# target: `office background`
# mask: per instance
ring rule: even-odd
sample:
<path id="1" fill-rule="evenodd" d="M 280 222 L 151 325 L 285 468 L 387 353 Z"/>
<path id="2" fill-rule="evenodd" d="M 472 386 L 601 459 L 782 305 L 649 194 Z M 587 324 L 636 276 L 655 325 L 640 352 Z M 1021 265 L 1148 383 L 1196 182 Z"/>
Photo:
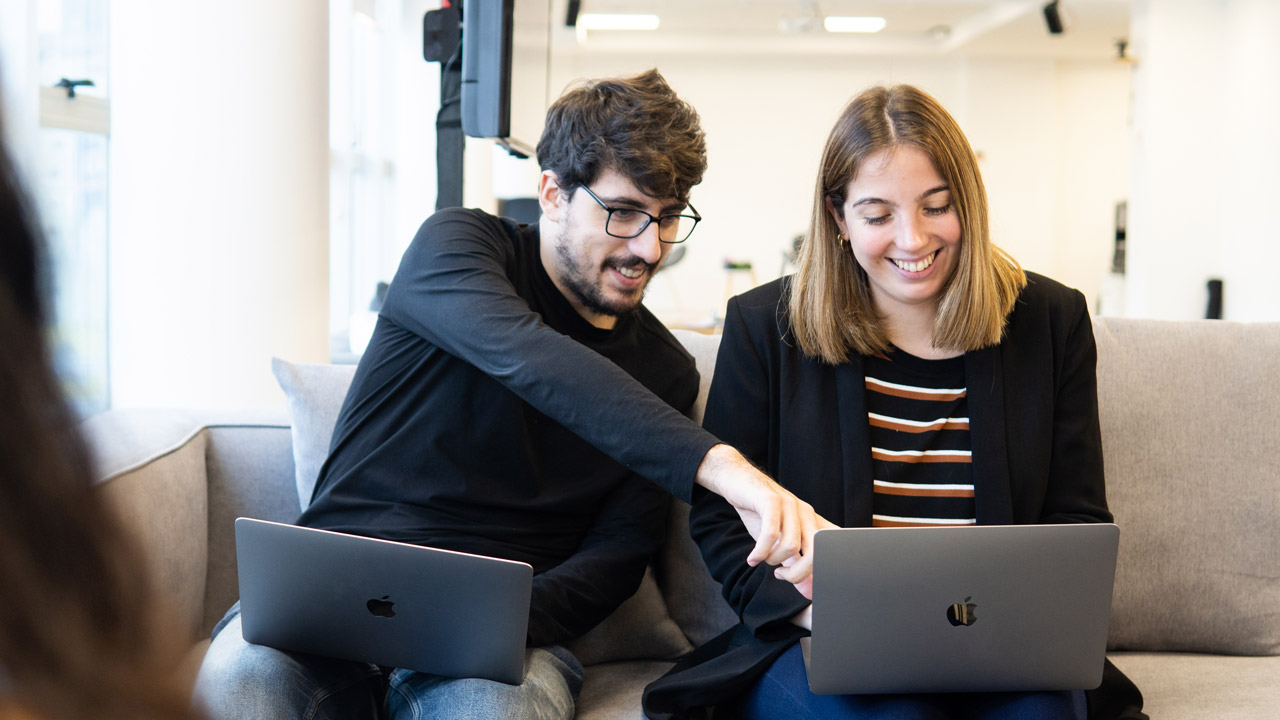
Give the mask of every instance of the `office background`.
<path id="1" fill-rule="evenodd" d="M 41 190 L 46 216 L 78 218 L 101 226 L 102 243 L 59 236 L 82 268 L 62 285 L 102 328 L 67 332 L 68 339 L 101 354 L 101 379 L 86 383 L 84 407 L 276 405 L 283 401 L 268 368 L 270 356 L 322 363 L 351 350 L 379 280 L 387 280 L 418 224 L 435 208 L 434 117 L 439 103 L 438 66 L 421 61 L 421 17 L 439 3 L 426 0 L 147 2 L 140 0 L 0 0 L 0 79 L 9 141 L 41 188 L 60 187 L 50 157 L 59 157 L 93 192 Z M 654 279 L 648 303 L 673 325 L 709 323 L 745 279 L 725 273 L 725 259 L 750 262 L 760 283 L 783 271 L 783 254 L 807 223 L 818 152 L 842 103 L 870 83 L 921 84 L 952 110 L 978 152 L 991 200 L 994 238 L 1026 266 L 1079 288 L 1105 314 L 1176 319 L 1204 316 L 1208 278 L 1224 279 L 1223 317 L 1242 321 L 1280 320 L 1280 286 L 1271 276 L 1280 259 L 1273 209 L 1279 194 L 1280 5 L 1268 0 L 1063 0 L 1074 26 L 1060 37 L 1047 36 L 1038 2 L 940 1 L 899 5 L 930 6 L 959 28 L 985 17 L 988 28 L 954 48 L 934 38 L 727 37 L 683 31 L 664 36 L 560 30 L 552 60 L 552 95 L 574 79 L 657 68 L 703 114 L 711 165 L 693 200 L 705 217 L 681 261 Z M 104 103 L 108 124 L 97 140 L 58 140 L 80 105 L 49 87 L 72 68 L 54 71 L 44 45 L 73 27 L 102 38 L 97 85 L 77 94 Z M 495 154 L 490 141 L 467 143 L 465 204 L 496 210 L 498 198 L 532 195 L 537 169 Z M 1120 282 L 1111 272 L 1117 202 L 1128 206 L 1126 274 Z M 742 15 L 766 5 L 803 13 L 806 3 L 740 1 Z M 674 9 L 678 3 L 599 1 L 602 10 L 634 5 Z M 892 5 L 849 1 L 821 3 L 823 10 Z M 735 12 L 729 0 L 706 0 L 703 7 Z M 86 30 L 81 20 L 96 13 L 102 30 Z"/>

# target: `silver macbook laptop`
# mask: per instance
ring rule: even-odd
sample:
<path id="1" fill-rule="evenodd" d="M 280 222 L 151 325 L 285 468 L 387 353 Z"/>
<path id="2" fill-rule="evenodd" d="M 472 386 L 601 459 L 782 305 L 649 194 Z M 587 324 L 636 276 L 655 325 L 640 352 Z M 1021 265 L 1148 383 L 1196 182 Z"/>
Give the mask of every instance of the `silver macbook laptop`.
<path id="1" fill-rule="evenodd" d="M 479 677 L 517 685 L 522 681 L 533 568 L 523 563 L 241 517 L 235 523 L 242 625 L 245 641 L 276 648 L 455 677 Z"/>
<path id="2" fill-rule="evenodd" d="M 1119 531 L 1113 524 L 828 529 L 815 535 L 812 636 L 801 641 L 811 691 L 821 694 L 857 694 L 1095 689 L 1101 681 L 1109 622 Z"/>

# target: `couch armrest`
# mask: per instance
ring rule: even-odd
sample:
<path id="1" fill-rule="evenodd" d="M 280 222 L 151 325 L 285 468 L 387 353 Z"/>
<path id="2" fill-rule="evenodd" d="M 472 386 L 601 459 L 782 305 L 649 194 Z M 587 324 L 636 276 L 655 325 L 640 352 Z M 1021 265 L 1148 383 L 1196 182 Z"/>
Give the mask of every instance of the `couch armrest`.
<path id="1" fill-rule="evenodd" d="M 236 595 L 234 580 L 234 546 L 229 521 L 222 523 L 222 515 L 233 513 L 277 516 L 289 513 L 261 500 L 279 495 L 260 487 L 282 483 L 287 491 L 292 487 L 292 459 L 289 452 L 288 425 L 282 412 L 208 412 L 174 409 L 111 410 L 86 419 L 81 427 L 94 459 L 98 484 L 137 543 L 155 588 L 173 605 L 181 626 L 193 641 L 203 638 Z M 229 443 L 224 428 L 266 428 L 284 436 L 283 463 L 263 462 L 254 455 L 258 443 Z M 245 472 L 245 467 L 269 468 L 283 477 L 264 480 L 259 473 Z M 294 501 L 290 521 L 296 514 L 296 495 L 284 495 Z M 218 525 L 216 532 L 211 532 L 211 510 Z"/>
<path id="2" fill-rule="evenodd" d="M 173 605 L 182 627 L 194 641 L 203 616 L 207 550 L 207 500 L 206 455 L 207 439 L 198 420 L 190 413 L 168 410 L 112 410 L 90 418 L 81 427 L 93 454 L 99 486 L 138 544 L 147 570 L 158 591 Z"/>

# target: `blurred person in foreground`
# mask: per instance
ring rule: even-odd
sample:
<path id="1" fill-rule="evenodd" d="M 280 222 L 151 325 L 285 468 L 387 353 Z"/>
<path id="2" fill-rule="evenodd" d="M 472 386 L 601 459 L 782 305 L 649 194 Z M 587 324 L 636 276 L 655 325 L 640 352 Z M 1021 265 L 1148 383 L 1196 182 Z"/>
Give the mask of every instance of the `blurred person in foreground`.
<path id="1" fill-rule="evenodd" d="M 0 720 L 138 719 L 191 718 L 188 691 L 172 672 L 183 650 L 157 618 L 165 617 L 130 538 L 103 495 L 94 489 L 90 456 L 53 371 L 46 336 L 48 316 L 43 294 L 43 248 L 33 207 L 22 188 L 7 149 L 0 142 Z"/>

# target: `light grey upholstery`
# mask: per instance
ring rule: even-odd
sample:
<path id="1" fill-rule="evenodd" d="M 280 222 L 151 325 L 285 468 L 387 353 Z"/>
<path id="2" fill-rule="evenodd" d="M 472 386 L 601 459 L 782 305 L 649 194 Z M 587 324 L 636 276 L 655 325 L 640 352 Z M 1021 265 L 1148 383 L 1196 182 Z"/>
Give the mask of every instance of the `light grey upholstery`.
<path id="1" fill-rule="evenodd" d="M 1152 717 L 1163 720 L 1275 718 L 1280 705 L 1280 457 L 1276 454 L 1280 420 L 1280 325 L 1097 319 L 1099 393 L 1109 498 L 1122 532 L 1111 637 L 1114 662 L 1143 688 Z M 236 597 L 233 520 L 240 515 L 291 522 L 300 510 L 291 419 L 285 411 L 215 413 L 172 410 L 112 411 L 90 419 L 83 426 L 98 459 L 102 486 L 141 541 L 157 583 L 174 602 L 191 634 L 193 669 L 212 625 Z M 642 658 L 667 652 L 672 645 L 645 632 L 669 616 L 695 645 L 735 622 L 687 536 L 687 507 L 674 502 L 669 537 L 646 588 L 602 628 L 585 652 L 595 658 Z M 583 719 L 639 718 L 640 689 L 671 666 L 669 660 L 653 658 L 591 664 L 577 714 Z M 695 357 L 703 374 L 703 399 L 710 381 L 719 337 L 684 331 L 676 334 Z"/>
<path id="2" fill-rule="evenodd" d="M 1146 711 L 1153 720 L 1273 720 L 1280 715 L 1280 656 L 1247 657 L 1169 652 L 1117 652 L 1110 655 L 1113 662 L 1143 691 Z"/>
<path id="3" fill-rule="evenodd" d="M 1109 502 L 1122 530 L 1110 643 L 1112 648 L 1266 655 L 1280 654 L 1280 461 L 1276 457 L 1280 424 L 1280 325 L 1231 323 L 1216 321 L 1180 322 L 1100 320 L 1094 330 L 1099 346 L 1099 397 Z"/>

